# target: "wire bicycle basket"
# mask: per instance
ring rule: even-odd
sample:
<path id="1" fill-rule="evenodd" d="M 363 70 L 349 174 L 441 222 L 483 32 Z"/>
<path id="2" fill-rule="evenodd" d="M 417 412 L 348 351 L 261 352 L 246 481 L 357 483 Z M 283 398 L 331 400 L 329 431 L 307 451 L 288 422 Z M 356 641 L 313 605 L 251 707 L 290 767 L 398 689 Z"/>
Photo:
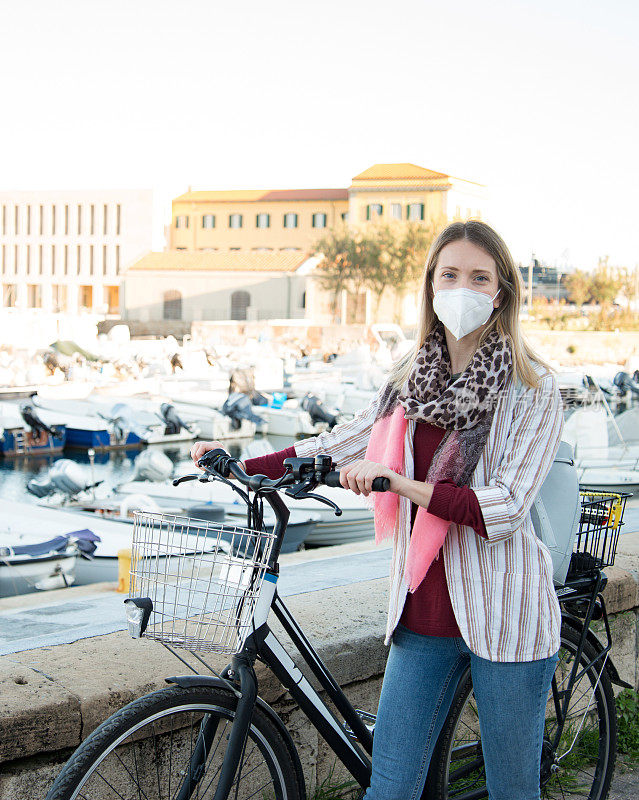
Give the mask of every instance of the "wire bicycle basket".
<path id="1" fill-rule="evenodd" d="M 204 652 L 231 654 L 239 651 L 252 628 L 253 615 L 260 592 L 275 536 L 265 531 L 160 513 L 136 512 L 134 522 L 131 565 L 130 598 L 150 598 L 153 607 L 143 636 L 177 647 Z"/>
<path id="2" fill-rule="evenodd" d="M 571 570 L 577 572 L 588 571 L 614 565 L 620 531 L 628 495 L 619 493 L 588 491 L 590 492 L 580 492 L 581 512 L 578 531 L 571 562 Z"/>

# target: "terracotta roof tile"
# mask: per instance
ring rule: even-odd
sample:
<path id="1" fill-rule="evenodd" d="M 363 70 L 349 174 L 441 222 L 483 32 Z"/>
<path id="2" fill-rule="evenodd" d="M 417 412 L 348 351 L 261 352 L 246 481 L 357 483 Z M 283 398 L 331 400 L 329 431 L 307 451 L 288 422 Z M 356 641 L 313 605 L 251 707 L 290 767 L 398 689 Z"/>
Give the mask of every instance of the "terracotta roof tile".
<path id="1" fill-rule="evenodd" d="M 297 251 L 264 253 L 246 252 L 203 252 L 168 251 L 164 252 L 150 252 L 129 267 L 129 271 L 226 271 L 293 272 L 309 258 L 307 253 Z"/>
<path id="2" fill-rule="evenodd" d="M 408 163 L 395 163 L 391 164 L 376 164 L 366 170 L 353 178 L 353 181 L 368 180 L 409 180 L 413 179 L 432 180 L 436 180 L 449 179 L 448 175 L 421 167 Z"/>
<path id="3" fill-rule="evenodd" d="M 348 201 L 348 188 L 332 188 L 328 189 L 301 189 L 279 190 L 242 190 L 220 191 L 190 191 L 174 199 L 173 203 L 182 202 L 238 202 L 307 201 Z"/>

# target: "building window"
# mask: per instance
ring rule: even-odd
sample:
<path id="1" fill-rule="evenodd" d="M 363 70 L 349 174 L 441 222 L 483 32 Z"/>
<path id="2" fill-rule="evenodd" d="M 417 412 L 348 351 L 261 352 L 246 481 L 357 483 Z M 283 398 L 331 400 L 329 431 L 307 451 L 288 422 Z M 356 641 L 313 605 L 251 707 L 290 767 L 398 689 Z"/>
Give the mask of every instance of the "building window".
<path id="1" fill-rule="evenodd" d="M 65 204 L 64 231 L 65 235 L 68 235 L 69 231 L 69 206 Z"/>
<path id="2" fill-rule="evenodd" d="M 115 268 L 116 274 L 119 274 L 120 270 L 120 245 L 116 245 L 115 250 Z"/>
<path id="3" fill-rule="evenodd" d="M 93 287 L 90 285 L 81 285 L 79 288 L 79 302 L 80 308 L 88 310 L 92 309 L 93 305 Z"/>
<path id="4" fill-rule="evenodd" d="M 31 206 L 27 204 L 26 209 L 26 231 L 27 235 L 31 235 Z"/>
<path id="5" fill-rule="evenodd" d="M 51 245 L 51 274 L 55 274 L 56 262 L 56 252 L 55 245 Z"/>
<path id="6" fill-rule="evenodd" d="M 420 203 L 413 203 L 408 205 L 407 210 L 407 219 L 410 221 L 424 221 L 424 204 Z"/>
<path id="7" fill-rule="evenodd" d="M 242 249 L 239 247 L 230 247 L 229 250 L 232 251 L 239 251 Z"/>
<path id="8" fill-rule="evenodd" d="M 178 215 L 175 219 L 175 228 L 189 228 L 189 217 L 185 215 Z"/>
<path id="9" fill-rule="evenodd" d="M 302 294 L 300 302 L 300 307 L 303 309 L 307 308 L 306 307 L 306 292 L 305 290 Z"/>
<path id="10" fill-rule="evenodd" d="M 242 228 L 243 220 L 242 215 L 237 213 L 229 215 L 229 227 L 233 229 L 237 229 Z"/>
<path id="11" fill-rule="evenodd" d="M 27 284 L 27 306 L 30 308 L 41 308 L 41 286 L 38 284 Z"/>
<path id="12" fill-rule="evenodd" d="M 81 245 L 77 245 L 76 251 L 76 274 L 80 275 L 81 269 Z"/>
<path id="13" fill-rule="evenodd" d="M 119 286 L 104 286 L 105 300 L 107 307 L 107 314 L 119 314 Z"/>
<path id="14" fill-rule="evenodd" d="M 298 214 L 294 213 L 288 213 L 284 215 L 284 228 L 298 228 Z"/>
<path id="15" fill-rule="evenodd" d="M 95 205 L 92 204 L 90 207 L 90 234 L 94 236 L 95 230 Z"/>
<path id="16" fill-rule="evenodd" d="M 27 244 L 25 249 L 26 251 L 25 264 L 26 262 L 26 273 L 30 275 L 31 269 L 31 246 Z"/>
<path id="17" fill-rule="evenodd" d="M 77 209 L 77 232 L 79 236 L 82 232 L 82 206 L 78 204 Z"/>
<path id="18" fill-rule="evenodd" d="M 14 226 L 15 234 L 19 234 L 19 209 L 18 205 L 15 206 L 14 215 Z"/>
<path id="19" fill-rule="evenodd" d="M 52 204 L 51 211 L 51 231 L 52 235 L 55 235 L 56 231 L 56 206 Z"/>
<path id="20" fill-rule="evenodd" d="M 327 215 L 324 213 L 314 213 L 312 216 L 312 228 L 325 228 L 327 225 Z"/>
<path id="21" fill-rule="evenodd" d="M 120 235 L 121 233 L 121 205 L 117 203 L 116 208 L 116 235 Z"/>
<path id="22" fill-rule="evenodd" d="M 348 212 L 345 212 L 341 213 L 341 218 L 342 222 L 347 223 L 349 218 L 349 216 Z"/>
<path id="23" fill-rule="evenodd" d="M 382 216 L 383 212 L 383 205 L 379 204 L 369 204 L 366 208 L 366 219 L 369 220 L 378 218 Z"/>
<path id="24" fill-rule="evenodd" d="M 247 320 L 247 310 L 250 305 L 250 294 L 242 289 L 231 293 L 231 320 Z"/>
<path id="25" fill-rule="evenodd" d="M 14 245 L 14 273 L 18 274 L 19 270 L 19 247 L 16 243 L 16 245 Z"/>
<path id="26" fill-rule="evenodd" d="M 40 204 L 39 209 L 39 234 L 43 236 L 44 228 L 44 206 Z"/>
<path id="27" fill-rule="evenodd" d="M 94 250 L 94 245 L 89 245 L 89 271 L 92 276 L 95 274 Z"/>
<path id="28" fill-rule="evenodd" d="M 391 218 L 401 220 L 402 218 L 402 208 L 401 204 L 397 203 L 391 203 Z"/>
<path id="29" fill-rule="evenodd" d="M 103 209 L 103 234 L 105 235 L 107 234 L 108 224 L 108 208 L 107 204 L 104 204 Z"/>
<path id="30" fill-rule="evenodd" d="M 67 287 L 64 285 L 54 284 L 52 287 L 52 309 L 54 313 L 61 313 L 67 311 Z"/>
<path id="31" fill-rule="evenodd" d="M 266 213 L 260 213 L 256 215 L 256 227 L 262 229 L 270 227 L 270 214 Z"/>
<path id="32" fill-rule="evenodd" d="M 3 289 L 3 303 L 4 307 L 15 307 L 16 303 L 17 293 L 16 284 L 4 284 Z"/>
<path id="33" fill-rule="evenodd" d="M 43 245 L 39 245 L 39 274 L 42 275 L 44 271 L 43 264 Z"/>
<path id="34" fill-rule="evenodd" d="M 211 214 L 207 214 L 202 216 L 202 229 L 213 229 L 215 226 L 215 215 Z"/>
<path id="35" fill-rule="evenodd" d="M 103 245 L 102 250 L 102 259 L 103 275 L 107 275 L 107 245 Z"/>
<path id="36" fill-rule="evenodd" d="M 68 275 L 69 260 L 68 245 L 64 245 L 64 275 Z"/>
<path id="37" fill-rule="evenodd" d="M 167 290 L 163 296 L 163 319 L 168 320 L 182 320 L 182 296 L 180 292 L 176 290 Z"/>

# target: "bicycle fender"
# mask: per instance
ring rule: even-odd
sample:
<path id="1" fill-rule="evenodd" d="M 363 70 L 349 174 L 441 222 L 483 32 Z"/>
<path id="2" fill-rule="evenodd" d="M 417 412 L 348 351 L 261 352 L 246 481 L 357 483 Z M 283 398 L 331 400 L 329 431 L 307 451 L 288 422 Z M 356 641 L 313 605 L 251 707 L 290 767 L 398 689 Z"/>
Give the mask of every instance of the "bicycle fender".
<path id="1" fill-rule="evenodd" d="M 302 797 L 305 798 L 305 781 L 301 763 L 297 749 L 289 732 L 282 720 L 273 708 L 258 696 L 255 703 L 266 714 L 277 729 L 284 740 L 290 753 L 297 776 Z M 229 690 L 229 682 L 221 679 L 216 676 L 194 675 L 176 676 L 165 679 L 167 683 L 176 684 L 182 688 L 205 687 L 212 687 Z"/>
<path id="2" fill-rule="evenodd" d="M 633 689 L 634 686 L 622 680 L 619 675 L 609 653 L 605 666 L 612 683 L 625 688 Z M 567 625 L 573 629 L 576 633 L 580 634 L 582 629 L 581 622 L 577 619 L 565 614 L 562 617 L 562 623 Z M 605 649 L 599 639 L 590 628 L 587 633 L 586 639 L 598 653 Z"/>

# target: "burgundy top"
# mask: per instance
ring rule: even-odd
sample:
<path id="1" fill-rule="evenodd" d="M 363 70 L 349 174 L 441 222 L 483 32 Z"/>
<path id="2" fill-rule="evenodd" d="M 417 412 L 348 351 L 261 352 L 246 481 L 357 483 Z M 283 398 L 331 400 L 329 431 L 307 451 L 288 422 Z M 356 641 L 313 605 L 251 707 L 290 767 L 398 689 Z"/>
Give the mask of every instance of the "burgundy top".
<path id="1" fill-rule="evenodd" d="M 454 615 L 447 586 L 442 550 L 429 569 L 426 577 L 414 594 L 408 594 L 400 621 L 404 626 L 417 633 L 436 636 L 461 636 Z M 435 484 L 428 508 L 429 512 L 445 520 L 473 527 L 478 534 L 486 536 L 484 521 L 476 495 L 468 486 L 459 487 L 451 481 L 440 481 Z M 434 454 L 446 431 L 426 423 L 417 423 L 414 438 L 414 479 L 424 482 Z M 283 460 L 296 455 L 294 446 L 277 452 L 244 461 L 245 469 L 248 474 L 263 474 L 272 479 L 279 478 L 284 473 Z M 412 523 L 414 521 L 418 506 L 411 503 Z"/>

